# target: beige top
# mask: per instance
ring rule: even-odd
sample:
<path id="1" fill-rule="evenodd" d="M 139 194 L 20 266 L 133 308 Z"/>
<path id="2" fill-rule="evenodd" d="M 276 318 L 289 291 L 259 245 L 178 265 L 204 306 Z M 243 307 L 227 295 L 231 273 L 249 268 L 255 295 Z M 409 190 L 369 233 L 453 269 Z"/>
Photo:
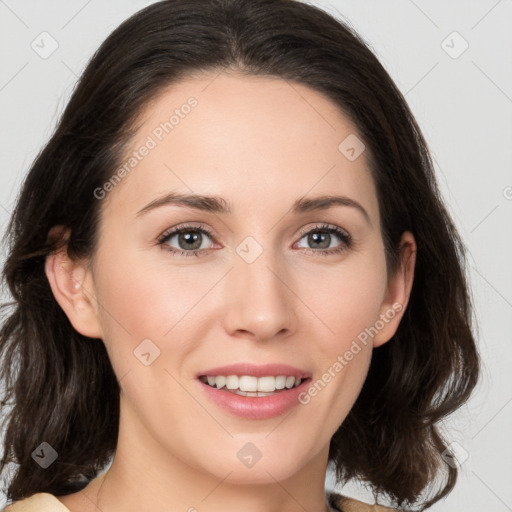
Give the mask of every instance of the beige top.
<path id="1" fill-rule="evenodd" d="M 54 495 L 47 493 L 38 493 L 27 498 L 20 500 L 5 508 L 3 512 L 71 512 L 68 508 L 61 503 Z M 340 494 L 330 492 L 328 495 L 332 499 L 331 504 L 335 506 L 341 512 L 390 512 L 396 510 L 378 505 L 369 505 L 360 501 L 340 495 Z"/>
<path id="2" fill-rule="evenodd" d="M 71 511 L 59 501 L 54 495 L 47 493 L 38 493 L 27 498 L 17 501 L 11 505 L 7 506 L 4 510 L 4 512 L 69 512 Z"/>

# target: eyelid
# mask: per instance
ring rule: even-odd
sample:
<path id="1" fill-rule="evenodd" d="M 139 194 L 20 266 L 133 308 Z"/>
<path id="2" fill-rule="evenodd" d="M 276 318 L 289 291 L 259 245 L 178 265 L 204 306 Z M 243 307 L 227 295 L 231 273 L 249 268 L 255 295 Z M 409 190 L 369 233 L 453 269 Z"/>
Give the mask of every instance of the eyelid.
<path id="1" fill-rule="evenodd" d="M 207 227 L 203 224 L 199 222 L 199 225 L 193 225 L 188 223 L 184 223 L 167 229 L 161 234 L 157 238 L 158 242 L 160 243 L 167 238 L 172 235 L 178 234 L 180 232 L 190 230 L 196 230 L 204 232 L 213 239 L 214 236 L 212 230 Z"/>
<path id="2" fill-rule="evenodd" d="M 334 232 L 338 232 L 342 233 L 345 237 L 351 241 L 352 237 L 349 232 L 342 228 L 338 226 L 334 225 L 330 225 L 326 223 L 317 223 L 317 224 L 303 228 L 299 234 L 300 238 L 312 231 L 316 230 L 320 231 L 324 230 L 326 231 L 333 230 Z"/>

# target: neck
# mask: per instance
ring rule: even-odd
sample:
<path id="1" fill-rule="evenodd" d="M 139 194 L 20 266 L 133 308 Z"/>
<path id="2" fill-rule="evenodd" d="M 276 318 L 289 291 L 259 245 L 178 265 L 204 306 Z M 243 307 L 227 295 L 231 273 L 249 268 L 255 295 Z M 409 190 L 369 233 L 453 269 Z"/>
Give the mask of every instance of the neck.
<path id="1" fill-rule="evenodd" d="M 82 491 L 94 508 L 105 512 L 150 510 L 154 512 L 184 511 L 189 512 L 238 512 L 242 509 L 246 512 L 330 512 L 325 495 L 325 479 L 328 459 L 328 445 L 304 465 L 283 478 L 277 469 L 261 465 L 257 474 L 257 465 L 250 469 L 245 469 L 237 459 L 230 466 L 217 471 L 209 471 L 191 461 L 184 461 L 165 450 L 150 434 L 122 401 L 119 436 L 115 456 L 110 469 L 94 480 Z M 283 457 L 293 463 L 294 455 L 282 453 Z"/>

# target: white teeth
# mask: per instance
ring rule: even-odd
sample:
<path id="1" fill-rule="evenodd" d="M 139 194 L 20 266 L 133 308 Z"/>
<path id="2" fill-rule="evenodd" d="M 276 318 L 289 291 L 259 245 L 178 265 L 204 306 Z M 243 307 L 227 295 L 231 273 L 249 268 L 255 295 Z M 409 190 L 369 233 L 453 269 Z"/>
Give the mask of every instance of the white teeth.
<path id="1" fill-rule="evenodd" d="M 240 390 L 247 392 L 256 392 L 258 389 L 258 378 L 253 376 L 241 376 L 238 380 L 238 386 Z M 262 389 L 261 391 L 266 391 Z"/>
<path id="2" fill-rule="evenodd" d="M 216 376 L 215 379 L 215 386 L 219 389 L 221 389 L 226 383 L 226 377 L 222 376 Z"/>
<path id="3" fill-rule="evenodd" d="M 284 388 L 286 384 L 286 377 L 284 376 L 279 376 L 275 378 L 275 385 L 276 389 L 281 390 L 279 389 L 284 389 Z"/>
<path id="4" fill-rule="evenodd" d="M 271 376 L 267 376 L 267 377 L 254 378 L 257 382 L 257 390 L 261 392 L 271 392 L 275 391 L 276 388 L 277 390 L 276 382 L 276 378 Z M 245 388 L 240 388 L 243 389 Z"/>
<path id="5" fill-rule="evenodd" d="M 247 392 L 239 390 L 235 390 L 234 393 L 243 396 L 257 397 L 264 396 L 270 396 L 275 394 L 277 393 L 270 392 L 272 393 L 262 392 Z"/>
<path id="6" fill-rule="evenodd" d="M 270 376 L 258 377 L 246 375 L 241 376 L 233 375 L 227 376 L 205 376 L 201 377 L 202 381 L 217 389 L 221 389 L 225 387 L 229 390 L 238 390 L 248 394 L 243 396 L 265 396 L 258 393 L 272 393 L 277 390 L 281 390 L 285 388 L 290 389 L 299 385 L 303 381 L 293 376 Z"/>
<path id="7" fill-rule="evenodd" d="M 226 385 L 227 389 L 235 389 L 239 388 L 239 380 L 238 376 L 234 375 L 231 375 L 226 377 Z"/>

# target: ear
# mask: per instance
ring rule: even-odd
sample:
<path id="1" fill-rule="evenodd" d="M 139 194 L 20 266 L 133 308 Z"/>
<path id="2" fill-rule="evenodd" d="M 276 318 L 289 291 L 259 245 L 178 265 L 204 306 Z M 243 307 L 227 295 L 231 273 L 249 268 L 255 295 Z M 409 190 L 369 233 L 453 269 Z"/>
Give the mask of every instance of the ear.
<path id="1" fill-rule="evenodd" d="M 45 262 L 45 272 L 54 296 L 75 329 L 84 336 L 95 338 L 102 338 L 102 332 L 100 327 L 97 303 L 94 290 L 92 275 L 87 261 L 72 259 L 68 254 L 66 242 L 63 246 L 48 255 Z M 69 239 L 69 230 L 60 226 L 54 226 L 47 237 Z"/>
<path id="2" fill-rule="evenodd" d="M 383 302 L 381 307 L 379 319 L 375 323 L 377 332 L 374 336 L 373 341 L 373 346 L 378 347 L 390 340 L 395 333 L 406 309 L 408 303 L 413 282 L 417 248 L 414 236 L 411 232 L 405 231 L 402 236 L 399 247 L 399 257 L 400 261 L 395 273 L 388 278 L 388 282 Z"/>

